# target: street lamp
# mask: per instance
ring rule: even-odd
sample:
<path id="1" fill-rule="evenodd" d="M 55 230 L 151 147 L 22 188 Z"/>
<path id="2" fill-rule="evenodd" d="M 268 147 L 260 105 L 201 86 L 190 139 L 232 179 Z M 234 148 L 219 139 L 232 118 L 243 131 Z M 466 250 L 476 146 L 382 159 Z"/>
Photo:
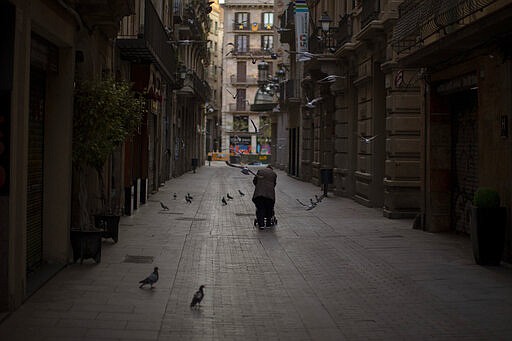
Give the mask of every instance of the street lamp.
<path id="1" fill-rule="evenodd" d="M 262 89 L 268 81 L 269 64 L 267 62 L 263 61 L 261 61 L 258 65 L 258 84 Z"/>
<path id="2" fill-rule="evenodd" d="M 319 20 L 318 20 L 321 26 L 322 31 L 325 33 L 329 32 L 330 26 L 331 21 L 332 23 L 332 19 L 331 19 L 326 11 L 324 11 L 321 16 Z"/>

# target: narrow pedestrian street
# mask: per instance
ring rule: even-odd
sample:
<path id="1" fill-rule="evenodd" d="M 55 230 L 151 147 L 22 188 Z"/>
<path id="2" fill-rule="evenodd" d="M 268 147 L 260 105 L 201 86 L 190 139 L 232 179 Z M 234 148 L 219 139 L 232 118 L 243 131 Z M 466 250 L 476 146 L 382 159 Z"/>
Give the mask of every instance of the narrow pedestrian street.
<path id="1" fill-rule="evenodd" d="M 253 227 L 252 178 L 220 162 L 213 162 L 211 167 L 205 166 L 169 181 L 132 216 L 121 218 L 119 243 L 104 239 L 101 264 L 88 260 L 81 264 L 72 264 L 61 271 L 0 324 L 0 340 L 343 340 L 512 340 L 512 267 L 503 264 L 499 267 L 484 267 L 474 264 L 469 237 L 461 235 L 434 234 L 412 229 L 412 220 L 392 220 L 382 217 L 382 210 L 363 207 L 348 199 L 329 196 L 309 211 L 295 200 L 307 203 L 322 191 L 312 184 L 298 181 L 278 171 L 276 214 L 279 225 L 274 229 L 261 231 Z M 155 266 L 159 267 L 160 277 L 154 289 L 138 287 L 138 282 L 150 274 Z M 205 285 L 205 297 L 198 309 L 190 309 L 189 305 L 193 295 L 200 285 Z M 223 206 L 221 200 L 228 193 L 235 198 Z M 188 192 L 194 199 L 189 205 L 185 199 Z M 170 210 L 162 210 L 160 201 L 168 206 Z"/>

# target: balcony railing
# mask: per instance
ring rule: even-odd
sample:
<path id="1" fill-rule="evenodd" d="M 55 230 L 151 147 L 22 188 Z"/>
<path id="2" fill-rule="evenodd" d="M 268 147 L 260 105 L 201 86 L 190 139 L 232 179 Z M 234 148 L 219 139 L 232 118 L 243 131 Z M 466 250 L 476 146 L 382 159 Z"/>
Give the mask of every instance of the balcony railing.
<path id="1" fill-rule="evenodd" d="M 372 21 L 378 19 L 380 11 L 380 0 L 366 0 L 362 2 L 361 25 L 361 29 L 362 29 Z"/>
<path id="2" fill-rule="evenodd" d="M 341 45 L 336 39 L 338 31 L 338 27 L 331 27 L 328 32 L 323 32 L 319 28 L 317 32 L 313 32 L 310 36 L 309 41 L 310 50 L 315 53 L 322 53 L 324 49 L 337 48 Z"/>
<path id="3" fill-rule="evenodd" d="M 243 103 L 231 103 L 228 105 L 229 111 L 230 112 L 246 112 L 250 111 L 250 106 L 248 102 L 247 101 Z"/>
<path id="4" fill-rule="evenodd" d="M 233 30 L 236 31 L 272 31 L 274 26 L 271 24 L 259 23 L 253 24 L 255 23 L 233 23 Z"/>
<path id="5" fill-rule="evenodd" d="M 233 50 L 232 54 L 236 56 L 246 56 L 250 57 L 251 55 L 254 56 L 270 56 L 270 52 L 268 49 L 258 48 L 241 48 L 240 47 L 233 49 Z"/>
<path id="6" fill-rule="evenodd" d="M 399 7 L 399 18 L 394 28 L 392 43 L 393 48 L 399 53 L 418 45 L 422 44 L 427 38 L 451 25 L 457 24 L 464 25 L 464 20 L 474 14 L 482 10 L 498 0 L 437 0 L 433 1 L 419 0 L 405 0 Z"/>
<path id="7" fill-rule="evenodd" d="M 230 79 L 231 84 L 236 85 L 257 85 L 257 78 L 255 77 L 242 77 L 239 75 L 232 75 L 231 74 Z"/>
<path id="8" fill-rule="evenodd" d="M 168 38 L 163 25 L 157 13 L 150 0 L 136 0 L 135 14 L 123 18 L 118 36 L 117 43 L 121 53 L 122 58 L 132 61 L 152 63 L 156 65 L 170 80 L 175 78 L 177 63 L 177 58 L 174 50 L 167 42 Z"/>

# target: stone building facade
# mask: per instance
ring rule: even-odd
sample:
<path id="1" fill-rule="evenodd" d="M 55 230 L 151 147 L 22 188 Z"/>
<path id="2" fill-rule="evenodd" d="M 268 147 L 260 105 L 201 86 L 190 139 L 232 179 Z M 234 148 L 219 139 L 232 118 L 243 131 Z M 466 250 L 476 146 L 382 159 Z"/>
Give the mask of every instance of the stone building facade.
<path id="1" fill-rule="evenodd" d="M 273 1 L 252 0 L 226 0 L 223 5 L 224 11 L 224 52 L 223 75 L 222 112 L 222 136 L 221 149 L 224 154 L 230 154 L 238 162 L 242 157 L 244 162 L 257 161 L 270 162 L 272 144 L 272 108 L 262 111 L 254 107 L 254 100 L 258 92 L 258 65 L 263 61 L 268 64 L 270 75 L 276 70 L 277 62 L 272 57 L 275 47 L 276 40 L 274 26 Z"/>
<path id="2" fill-rule="evenodd" d="M 415 226 L 430 231 L 456 231 L 469 233 L 469 220 L 473 194 L 480 185 L 498 188 L 504 205 L 510 208 L 510 141 L 508 129 L 510 98 L 501 94 L 510 93 L 510 19 L 511 1 L 448 1 L 438 2 L 409 0 L 403 1 L 367 0 L 342 2 L 322 1 L 305 1 L 310 17 L 308 55 L 302 60 L 290 56 L 290 79 L 300 85 L 300 90 L 291 91 L 282 103 L 290 115 L 290 174 L 318 184 L 322 182 L 322 169 L 333 169 L 333 182 L 329 185 L 335 194 L 352 198 L 363 205 L 382 208 L 383 215 L 392 218 L 415 217 Z M 297 55 L 296 6 L 305 2 L 297 0 L 292 2 L 280 15 L 281 38 Z M 509 259 L 511 246 L 509 224 L 506 245 Z M 321 29 L 322 21 L 331 24 L 325 31 Z M 327 75 L 335 75 L 335 80 L 325 81 Z M 322 98 L 313 105 L 309 103 L 312 98 Z"/>

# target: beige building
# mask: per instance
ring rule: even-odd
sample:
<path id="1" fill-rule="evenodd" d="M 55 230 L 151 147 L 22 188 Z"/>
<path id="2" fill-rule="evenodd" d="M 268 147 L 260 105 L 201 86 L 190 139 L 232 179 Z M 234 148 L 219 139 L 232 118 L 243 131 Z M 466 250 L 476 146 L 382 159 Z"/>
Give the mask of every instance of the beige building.
<path id="1" fill-rule="evenodd" d="M 212 10 L 209 15 L 210 23 L 210 30 L 208 34 L 209 64 L 206 76 L 212 90 L 210 102 L 205 107 L 206 112 L 205 135 L 205 153 L 216 152 L 220 151 L 221 135 L 222 94 L 223 58 L 223 42 L 224 34 L 223 9 L 219 4 L 219 0 L 215 0 L 212 5 Z"/>
<path id="2" fill-rule="evenodd" d="M 258 68 L 263 62 L 267 63 L 269 76 L 273 74 L 277 69 L 276 54 L 276 38 L 274 27 L 273 1 L 255 0 L 225 0 L 223 5 L 224 11 L 224 47 L 222 107 L 222 135 L 221 148 L 223 153 L 230 154 L 238 161 L 242 158 L 244 162 L 255 161 L 270 162 L 272 143 L 272 107 L 262 108 L 254 105 L 254 101 L 258 91 Z M 271 102 L 276 94 L 262 93 L 259 98 Z"/>

